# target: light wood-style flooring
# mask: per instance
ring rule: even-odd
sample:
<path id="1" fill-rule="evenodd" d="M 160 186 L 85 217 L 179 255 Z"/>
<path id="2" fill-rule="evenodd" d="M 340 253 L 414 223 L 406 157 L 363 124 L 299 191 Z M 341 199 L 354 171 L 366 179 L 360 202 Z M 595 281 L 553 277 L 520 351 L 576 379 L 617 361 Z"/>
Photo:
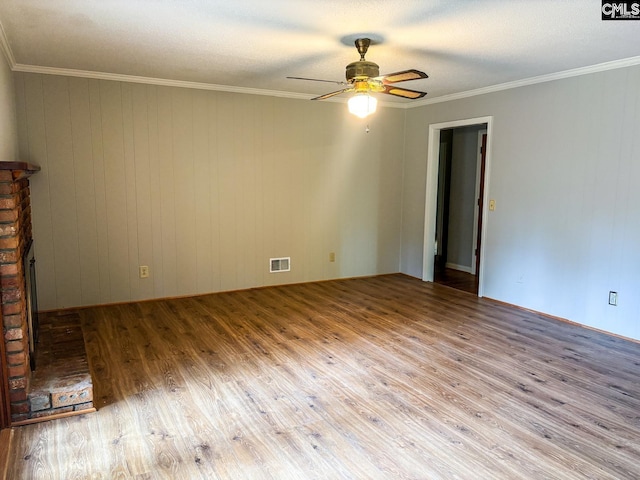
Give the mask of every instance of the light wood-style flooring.
<path id="1" fill-rule="evenodd" d="M 384 276 L 267 288 L 182 299 L 80 309 L 93 375 L 97 413 L 15 428 L 8 478 L 13 479 L 604 479 L 640 479 L 640 345 L 403 275 Z"/>

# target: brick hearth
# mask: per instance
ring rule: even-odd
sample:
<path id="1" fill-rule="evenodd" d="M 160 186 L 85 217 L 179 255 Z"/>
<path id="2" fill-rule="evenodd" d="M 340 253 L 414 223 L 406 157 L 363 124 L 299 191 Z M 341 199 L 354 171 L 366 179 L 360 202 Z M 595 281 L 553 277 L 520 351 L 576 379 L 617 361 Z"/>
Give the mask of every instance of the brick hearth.
<path id="1" fill-rule="evenodd" d="M 79 316 L 71 311 L 61 313 L 49 313 L 40 316 L 40 339 L 36 353 L 36 369 L 32 374 L 30 391 L 28 395 L 28 402 L 30 406 L 30 418 L 41 418 L 53 415 L 67 414 L 73 412 L 83 412 L 93 409 L 93 389 Z"/>

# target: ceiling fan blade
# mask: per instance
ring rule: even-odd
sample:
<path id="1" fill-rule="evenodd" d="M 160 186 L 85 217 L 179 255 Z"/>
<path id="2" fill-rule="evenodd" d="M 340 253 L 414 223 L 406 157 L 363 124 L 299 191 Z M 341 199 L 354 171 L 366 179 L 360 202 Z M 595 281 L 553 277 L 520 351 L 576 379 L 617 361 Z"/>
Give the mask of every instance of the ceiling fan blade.
<path id="1" fill-rule="evenodd" d="M 386 75 L 383 75 L 379 77 L 385 85 L 392 83 L 428 78 L 427 74 L 421 71 L 415 69 L 407 70 Z"/>
<path id="2" fill-rule="evenodd" d="M 401 88 L 390 85 L 385 85 L 385 90 L 381 93 L 384 93 L 410 99 L 416 99 L 424 97 L 428 93 L 407 89 Z"/>
<path id="3" fill-rule="evenodd" d="M 311 99 L 312 100 L 323 100 L 343 93 L 350 92 L 354 90 L 353 88 L 347 88 L 345 89 L 325 94 Z"/>
<path id="4" fill-rule="evenodd" d="M 317 79 L 301 77 L 296 77 L 288 76 L 285 78 L 289 79 L 300 80 L 312 81 L 321 82 L 332 83 L 340 85 L 347 85 L 347 83 L 343 81 L 337 81 L 329 80 Z"/>

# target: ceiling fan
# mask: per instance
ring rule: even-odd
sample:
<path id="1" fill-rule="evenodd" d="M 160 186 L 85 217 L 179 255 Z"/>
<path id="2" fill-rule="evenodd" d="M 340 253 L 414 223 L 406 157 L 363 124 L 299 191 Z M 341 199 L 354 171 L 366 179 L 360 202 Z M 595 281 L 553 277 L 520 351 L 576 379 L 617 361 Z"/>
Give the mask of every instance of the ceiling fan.
<path id="1" fill-rule="evenodd" d="M 369 96 L 369 93 L 383 93 L 410 99 L 416 99 L 424 97 L 427 93 L 419 91 L 398 87 L 392 84 L 405 81 L 428 78 L 428 74 L 415 69 L 411 69 L 381 76 L 379 72 L 379 67 L 376 63 L 365 60 L 365 56 L 371 43 L 370 38 L 360 38 L 354 41 L 361 59 L 346 66 L 346 82 L 298 77 L 286 77 L 292 79 L 334 83 L 345 86 L 345 88 L 316 97 L 311 100 L 323 100 L 344 93 L 355 92 L 356 94 L 350 101 L 349 105 L 351 111 L 351 101 L 356 98 L 362 102 L 374 103 L 373 110 L 358 116 L 365 116 L 375 111 L 375 99 Z"/>

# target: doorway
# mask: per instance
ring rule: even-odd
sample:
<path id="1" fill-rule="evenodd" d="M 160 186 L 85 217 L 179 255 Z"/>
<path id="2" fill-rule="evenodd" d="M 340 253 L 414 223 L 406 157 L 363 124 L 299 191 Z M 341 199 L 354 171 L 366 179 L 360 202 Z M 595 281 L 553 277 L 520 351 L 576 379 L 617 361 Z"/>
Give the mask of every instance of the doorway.
<path id="1" fill-rule="evenodd" d="M 423 267 L 423 280 L 441 283 L 481 296 L 483 295 L 483 277 L 484 269 L 482 240 L 485 236 L 486 214 L 484 207 L 488 190 L 492 116 L 430 125 L 425 208 L 425 229 Z"/>

